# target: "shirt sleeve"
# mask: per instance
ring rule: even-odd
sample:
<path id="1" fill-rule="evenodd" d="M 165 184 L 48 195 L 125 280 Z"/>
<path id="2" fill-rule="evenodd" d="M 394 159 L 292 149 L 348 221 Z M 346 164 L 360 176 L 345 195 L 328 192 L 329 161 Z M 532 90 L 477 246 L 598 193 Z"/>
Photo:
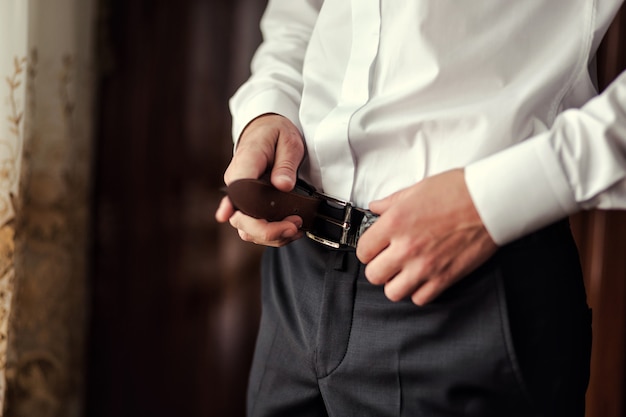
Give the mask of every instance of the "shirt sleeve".
<path id="1" fill-rule="evenodd" d="M 624 72 L 601 94 L 579 109 L 572 109 L 559 114 L 550 130 L 503 151 L 468 166 L 465 171 L 466 181 L 472 199 L 487 229 L 496 243 L 505 244 L 582 209 L 626 209 L 626 72 Z"/>
<path id="2" fill-rule="evenodd" d="M 298 115 L 302 91 L 302 67 L 309 40 L 323 0 L 270 0 L 261 20 L 261 31 L 263 35 L 263 42 L 256 52 L 251 64 L 252 75 L 237 91 L 229 103 L 233 120 L 232 133 L 235 144 L 246 126 L 254 118 L 267 113 L 275 113 L 285 116 L 301 130 Z"/>

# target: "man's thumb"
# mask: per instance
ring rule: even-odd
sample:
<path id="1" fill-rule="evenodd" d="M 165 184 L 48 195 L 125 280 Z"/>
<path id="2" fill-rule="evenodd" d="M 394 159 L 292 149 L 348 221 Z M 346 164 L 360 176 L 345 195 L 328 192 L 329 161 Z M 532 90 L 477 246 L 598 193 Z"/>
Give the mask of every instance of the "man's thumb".
<path id="1" fill-rule="evenodd" d="M 283 191 L 290 191 L 294 188 L 296 181 L 297 171 L 290 167 L 280 166 L 273 166 L 271 176 L 271 181 L 274 186 L 279 189 Z"/>
<path id="2" fill-rule="evenodd" d="M 276 147 L 275 158 L 271 174 L 271 183 L 277 188 L 283 191 L 290 191 L 294 188 L 296 181 L 298 168 L 304 156 L 304 146 L 299 135 L 295 137 L 284 140 L 279 140 Z"/>

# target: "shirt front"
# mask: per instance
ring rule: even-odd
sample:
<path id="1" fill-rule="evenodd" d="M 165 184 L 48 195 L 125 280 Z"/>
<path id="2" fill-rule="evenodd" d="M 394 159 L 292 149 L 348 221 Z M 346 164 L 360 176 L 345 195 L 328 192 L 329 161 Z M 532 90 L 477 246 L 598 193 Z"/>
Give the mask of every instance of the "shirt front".
<path id="1" fill-rule="evenodd" d="M 238 138 L 244 126 L 257 115 L 273 112 L 286 116 L 300 128 L 308 150 L 299 175 L 327 194 L 364 206 L 430 176 L 454 168 L 465 167 L 467 186 L 484 223 L 496 242 L 503 244 L 584 207 L 626 207 L 626 76 L 622 76 L 598 98 L 589 69 L 599 42 L 622 2 L 617 0 L 529 0 L 524 2 L 455 0 L 398 1 L 381 0 L 270 0 L 262 22 L 264 41 L 254 58 L 252 75 L 231 100 L 234 138 Z"/>

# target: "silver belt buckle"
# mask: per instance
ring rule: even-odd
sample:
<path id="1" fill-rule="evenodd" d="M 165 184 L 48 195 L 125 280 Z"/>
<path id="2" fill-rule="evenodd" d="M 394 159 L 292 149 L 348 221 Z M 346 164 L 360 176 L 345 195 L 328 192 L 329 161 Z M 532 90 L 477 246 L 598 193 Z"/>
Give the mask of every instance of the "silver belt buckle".
<path id="1" fill-rule="evenodd" d="M 306 236 L 311 239 L 317 242 L 330 247 L 337 249 L 339 249 L 341 245 L 340 243 L 336 242 L 317 236 L 310 232 L 306 232 Z"/>
<path id="2" fill-rule="evenodd" d="M 352 204 L 326 195 L 318 192 L 314 192 L 327 202 L 338 205 L 339 207 L 343 207 L 345 211 L 343 221 L 343 223 L 329 217 L 317 215 L 325 221 L 330 223 L 342 229 L 341 238 L 338 242 L 321 237 L 314 234 L 309 231 L 305 232 L 307 237 L 317 242 L 336 249 L 340 248 L 343 245 L 348 245 L 348 235 L 351 228 Z"/>

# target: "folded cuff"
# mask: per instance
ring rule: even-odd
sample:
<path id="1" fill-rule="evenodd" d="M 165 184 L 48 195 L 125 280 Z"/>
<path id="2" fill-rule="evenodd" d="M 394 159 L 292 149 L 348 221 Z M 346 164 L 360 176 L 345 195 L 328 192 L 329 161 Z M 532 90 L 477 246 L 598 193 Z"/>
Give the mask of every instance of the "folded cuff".
<path id="1" fill-rule="evenodd" d="M 465 180 L 471 196 L 478 212 L 486 228 L 496 243 L 502 245 L 526 235 L 573 213 L 579 209 L 572 191 L 559 162 L 549 142 L 550 131 L 465 167 Z"/>

